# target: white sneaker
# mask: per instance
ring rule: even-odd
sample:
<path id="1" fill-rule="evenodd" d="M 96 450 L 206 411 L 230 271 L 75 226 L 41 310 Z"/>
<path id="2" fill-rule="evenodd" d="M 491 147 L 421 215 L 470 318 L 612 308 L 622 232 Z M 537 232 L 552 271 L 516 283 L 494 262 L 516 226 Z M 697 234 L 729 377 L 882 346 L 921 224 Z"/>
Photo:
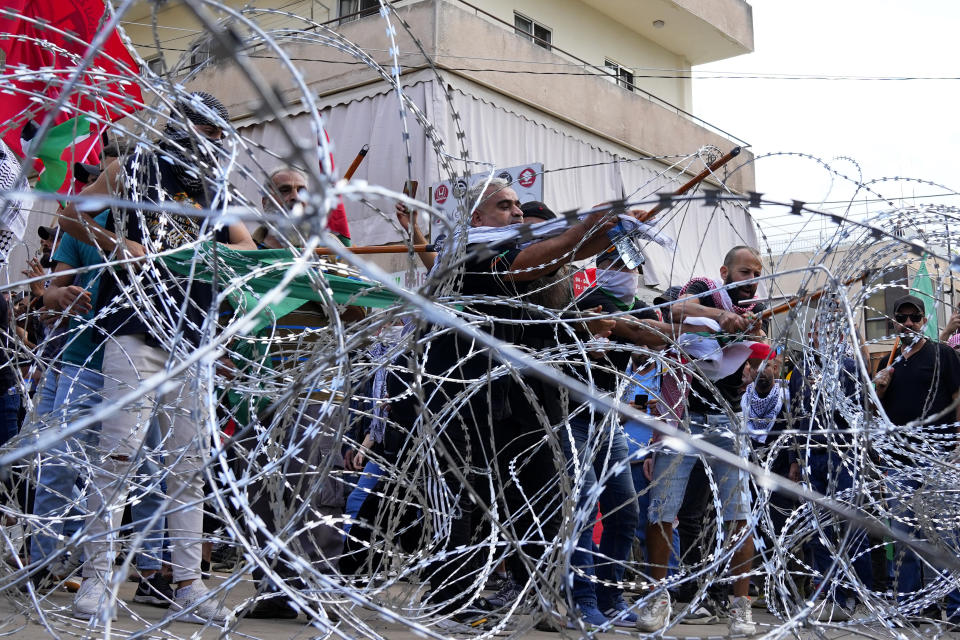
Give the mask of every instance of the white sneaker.
<path id="1" fill-rule="evenodd" d="M 729 608 L 729 614 L 728 627 L 730 635 L 752 635 L 756 633 L 757 628 L 752 619 L 752 610 L 750 600 L 743 596 L 734 598 Z"/>
<path id="2" fill-rule="evenodd" d="M 850 620 L 850 611 L 843 606 L 828 599 L 823 601 L 822 605 L 817 612 L 816 619 L 820 622 L 842 622 Z"/>
<path id="3" fill-rule="evenodd" d="M 218 602 L 218 597 L 208 597 L 209 591 L 199 578 L 188 586 L 177 589 L 174 594 L 174 600 L 169 609 L 174 612 L 184 612 L 175 616 L 177 620 L 201 624 L 207 624 L 224 625 L 231 614 L 231 611 Z"/>
<path id="4" fill-rule="evenodd" d="M 101 616 L 108 610 L 112 610 L 112 619 L 117 620 L 115 603 L 110 603 L 108 592 L 104 583 L 99 577 L 91 577 L 83 580 L 74 598 L 72 612 L 75 618 L 87 620 Z"/>
<path id="5" fill-rule="evenodd" d="M 671 609 L 670 593 L 664 590 L 662 592 L 641 606 L 637 613 L 637 628 L 642 631 L 647 632 L 659 631 L 668 625 L 670 619 Z"/>

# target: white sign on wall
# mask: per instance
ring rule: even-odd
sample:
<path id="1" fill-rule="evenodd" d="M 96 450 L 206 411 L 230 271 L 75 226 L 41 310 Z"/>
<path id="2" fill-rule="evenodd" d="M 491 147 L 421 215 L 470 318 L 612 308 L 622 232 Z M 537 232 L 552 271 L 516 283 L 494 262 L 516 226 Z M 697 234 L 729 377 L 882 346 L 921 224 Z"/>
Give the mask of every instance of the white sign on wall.
<path id="1" fill-rule="evenodd" d="M 523 165 L 496 170 L 494 176 L 506 180 L 516 192 L 521 203 L 532 201 L 543 201 L 543 163 L 531 163 Z M 465 194 L 467 189 L 475 184 L 486 180 L 488 174 L 477 174 L 469 177 L 469 185 L 462 178 L 454 184 L 449 181 L 443 181 L 432 185 L 433 193 L 433 207 L 447 214 L 455 212 L 458 201 L 458 196 Z"/>

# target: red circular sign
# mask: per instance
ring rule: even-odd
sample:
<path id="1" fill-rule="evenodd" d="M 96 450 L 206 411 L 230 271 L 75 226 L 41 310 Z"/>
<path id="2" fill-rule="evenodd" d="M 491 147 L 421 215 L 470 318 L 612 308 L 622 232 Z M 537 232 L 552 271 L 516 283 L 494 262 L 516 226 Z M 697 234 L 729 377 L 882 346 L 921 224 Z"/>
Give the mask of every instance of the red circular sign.
<path id="1" fill-rule="evenodd" d="M 529 188 L 535 183 L 536 179 L 536 173 L 533 169 L 528 167 L 519 174 L 518 179 L 519 184 L 525 188 Z"/>
<path id="2" fill-rule="evenodd" d="M 443 204 L 447 200 L 449 193 L 448 187 L 444 184 L 440 184 L 437 188 L 434 194 L 434 198 L 435 202 L 439 204 Z"/>

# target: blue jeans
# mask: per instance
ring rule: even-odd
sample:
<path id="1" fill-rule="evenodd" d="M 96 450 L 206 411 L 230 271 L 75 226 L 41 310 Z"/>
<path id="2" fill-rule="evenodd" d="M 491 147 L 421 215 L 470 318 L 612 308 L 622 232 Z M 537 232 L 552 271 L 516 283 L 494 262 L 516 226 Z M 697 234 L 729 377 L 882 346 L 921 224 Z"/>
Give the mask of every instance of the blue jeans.
<path id="1" fill-rule="evenodd" d="M 695 453 L 683 454 L 667 451 L 656 453 L 653 476 L 654 481 L 651 487 L 648 520 L 653 523 L 667 522 L 672 523 L 679 512 L 690 476 L 699 454 Z M 716 459 L 708 458 L 704 463 L 709 465 L 721 502 L 724 522 L 746 520 L 750 510 L 750 499 L 746 473 Z M 729 419 L 726 415 L 706 415 L 690 412 L 690 435 L 741 456 L 741 436 L 733 432 Z"/>
<path id="2" fill-rule="evenodd" d="M 891 517 L 891 527 L 919 539 L 924 539 L 923 531 L 910 524 L 915 518 L 911 504 L 914 494 L 921 490 L 927 492 L 951 492 L 941 487 L 921 487 L 920 477 L 907 471 L 900 471 L 889 468 L 887 478 L 888 495 L 887 499 L 888 507 Z M 895 573 L 895 588 L 899 602 L 909 602 L 923 586 L 922 572 L 924 566 L 915 552 L 897 543 L 893 569 Z M 960 622 L 960 589 L 953 589 L 946 596 L 946 614 L 951 621 Z M 951 535 L 943 534 L 944 541 L 952 545 L 954 553 L 959 553 L 960 532 L 953 531 Z"/>
<path id="3" fill-rule="evenodd" d="M 4 444 L 12 438 L 18 433 L 18 419 L 21 400 L 20 394 L 17 387 L 12 387 L 8 390 L 0 390 L 0 422 L 0 444 Z"/>
<path id="4" fill-rule="evenodd" d="M 649 482 L 644 475 L 642 462 L 635 462 L 630 465 L 634 487 L 637 494 L 638 516 L 638 524 L 635 535 L 639 542 L 640 549 L 646 552 L 647 546 L 646 536 L 647 536 L 648 521 L 647 517 L 650 499 L 648 490 Z M 678 529 L 673 527 L 672 542 L 672 548 L 668 564 L 668 576 L 673 576 L 679 565 L 680 547 L 680 539 Z"/>
<path id="5" fill-rule="evenodd" d="M 345 512 L 351 521 L 356 518 L 363 503 L 370 491 L 377 483 L 382 474 L 382 470 L 376 462 L 368 460 L 364 467 L 363 472 L 360 476 L 356 486 L 351 492 L 346 501 Z M 348 521 L 344 526 L 345 535 L 349 533 L 352 522 Z"/>
<path id="6" fill-rule="evenodd" d="M 99 425 L 93 425 L 88 429 L 65 439 L 43 452 L 34 501 L 34 515 L 39 518 L 36 526 L 40 527 L 31 537 L 31 562 L 42 562 L 56 551 L 59 538 L 72 538 L 85 522 L 85 500 L 78 486 L 81 469 L 99 440 Z M 38 406 L 38 413 L 45 408 L 48 414 L 59 411 L 49 428 L 61 428 L 96 409 L 101 400 L 100 391 L 103 385 L 103 377 L 100 372 L 64 363 L 58 377 L 52 401 L 47 402 L 49 370 Z M 155 570 L 160 568 L 160 551 L 162 544 L 163 521 L 162 517 L 146 535 L 137 557 L 137 565 L 140 570 Z M 146 491 L 130 506 L 134 523 L 148 521 L 163 505 L 162 493 Z M 157 463 L 145 457 L 140 465 L 139 476 L 154 479 L 160 472 Z M 160 431 L 154 424 L 148 432 L 147 449 L 159 447 Z"/>
<path id="7" fill-rule="evenodd" d="M 605 433 L 600 438 L 596 424 L 592 429 L 587 421 L 570 419 L 570 434 L 560 433 L 567 461 L 572 463 L 571 434 L 583 475 L 578 499 L 576 521 L 583 524 L 576 547 L 571 558 L 571 565 L 578 568 L 587 576 L 596 576 L 599 582 L 594 582 L 577 571 L 573 573 L 572 597 L 576 603 L 596 606 L 603 611 L 622 598 L 622 589 L 616 585 L 623 580 L 625 565 L 629 558 L 639 518 L 636 496 L 629 464 L 615 475 L 609 475 L 608 469 L 627 460 L 628 454 L 626 440 L 619 427 L 602 426 Z M 597 503 L 590 500 L 599 477 L 605 477 L 598 503 L 603 514 L 603 531 L 599 547 L 599 555 L 595 555 L 592 534 L 597 513 Z"/>
<path id="8" fill-rule="evenodd" d="M 838 452 L 813 449 L 808 457 L 810 485 L 813 490 L 831 498 L 836 497 L 838 492 L 851 490 L 854 484 L 849 469 L 843 464 Z M 814 568 L 824 580 L 830 579 L 834 582 L 832 600 L 846 607 L 848 597 L 854 595 L 841 585 L 836 573 L 839 569 L 834 562 L 837 550 L 829 550 L 818 535 L 814 535 L 809 542 Z M 854 558 L 852 564 L 859 579 L 868 590 L 873 590 L 873 572 L 866 534 L 862 529 L 855 529 L 846 534 L 848 543 L 844 556 Z M 844 534 L 835 530 L 840 527 L 824 527 L 824 533 L 834 544 L 838 544 L 838 537 Z M 823 593 L 830 593 L 826 588 Z"/>
<path id="9" fill-rule="evenodd" d="M 36 415 L 43 416 L 48 414 L 54 410 L 59 376 L 59 371 L 55 365 L 50 365 L 43 377 L 41 385 L 36 397 Z"/>

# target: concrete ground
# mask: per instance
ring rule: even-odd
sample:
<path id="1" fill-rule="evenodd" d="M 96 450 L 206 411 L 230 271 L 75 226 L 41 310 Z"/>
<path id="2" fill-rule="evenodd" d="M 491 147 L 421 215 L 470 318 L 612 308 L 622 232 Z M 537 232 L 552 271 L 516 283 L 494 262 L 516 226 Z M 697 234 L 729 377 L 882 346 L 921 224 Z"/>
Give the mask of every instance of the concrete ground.
<path id="1" fill-rule="evenodd" d="M 218 638 L 233 638 L 247 640 L 297 640 L 321 637 L 342 638 L 374 637 L 378 635 L 393 640 L 414 640 L 430 636 L 412 630 L 407 626 L 386 620 L 375 611 L 357 606 L 352 608 L 353 620 L 340 622 L 332 628 L 308 624 L 304 615 L 297 620 L 238 620 L 225 630 L 175 621 L 156 627 L 168 612 L 164 609 L 132 603 L 136 583 L 126 581 L 119 591 L 124 604 L 110 630 L 110 637 L 126 638 L 134 635 L 153 639 L 184 638 L 211 640 Z M 0 639 L 102 638 L 107 636 L 107 630 L 72 618 L 70 612 L 73 595 L 64 590 L 43 595 L 41 602 L 42 616 L 28 602 L 26 596 L 6 594 L 0 601 Z M 847 638 L 959 638 L 960 633 L 946 633 L 931 624 L 905 631 L 901 636 L 878 623 L 866 625 L 823 627 L 821 635 L 803 627 L 785 637 L 842 639 Z M 668 638 L 716 638 L 728 636 L 726 624 L 709 625 L 675 625 L 663 637 Z M 228 591 L 226 605 L 237 610 L 254 595 L 254 588 L 247 575 Z M 519 635 L 527 640 L 556 640 L 583 637 L 581 631 L 569 630 L 559 633 L 530 629 Z M 782 624 L 773 616 L 760 608 L 754 608 L 754 618 L 758 625 L 758 638 Z M 638 637 L 643 634 L 631 629 L 619 629 L 596 635 L 600 637 Z M 215 588 L 218 580 L 228 579 L 229 574 L 216 574 L 208 586 Z M 529 616 L 519 616 L 518 621 L 524 628 L 533 625 Z M 450 637 L 439 629 L 431 629 L 439 637 Z"/>

